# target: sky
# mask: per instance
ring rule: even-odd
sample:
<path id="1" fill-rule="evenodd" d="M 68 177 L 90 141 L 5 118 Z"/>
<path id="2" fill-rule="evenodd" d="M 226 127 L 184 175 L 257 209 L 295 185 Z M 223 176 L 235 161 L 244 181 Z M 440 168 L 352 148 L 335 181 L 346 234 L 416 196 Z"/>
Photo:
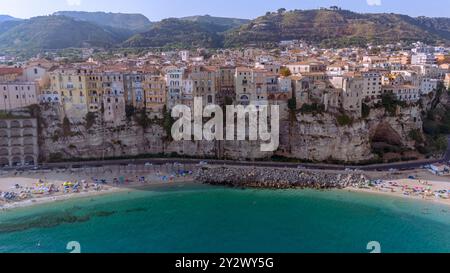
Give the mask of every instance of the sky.
<path id="1" fill-rule="evenodd" d="M 279 8 L 294 9 L 308 9 L 331 6 L 335 5 L 352 11 L 369 13 L 388 12 L 404 14 L 412 16 L 450 17 L 449 0 L 0 0 L 0 14 L 7 14 L 19 18 L 29 18 L 34 16 L 50 14 L 56 11 L 65 10 L 96 11 L 131 13 L 142 13 L 152 21 L 156 21 L 166 18 L 208 14 L 214 16 L 242 18 L 252 19 L 265 14 L 268 11 L 274 11 Z"/>

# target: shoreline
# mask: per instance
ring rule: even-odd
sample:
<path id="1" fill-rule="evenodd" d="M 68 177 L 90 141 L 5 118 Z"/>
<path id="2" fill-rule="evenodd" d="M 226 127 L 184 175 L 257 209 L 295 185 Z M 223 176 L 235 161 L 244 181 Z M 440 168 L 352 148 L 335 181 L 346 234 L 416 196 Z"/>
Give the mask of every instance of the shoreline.
<path id="1" fill-rule="evenodd" d="M 115 175 L 107 170 L 103 174 L 108 173 L 110 177 L 115 177 L 128 173 L 133 177 L 137 178 L 144 173 L 150 178 L 144 182 L 135 182 L 132 177 L 130 184 L 119 186 L 112 186 L 109 184 L 102 186 L 100 190 L 96 190 L 90 189 L 74 193 L 63 193 L 60 191 L 56 193 L 47 195 L 39 195 L 33 194 L 30 198 L 8 202 L 0 201 L 0 213 L 6 211 L 11 211 L 15 209 L 31 207 L 46 204 L 84 198 L 107 195 L 134 190 L 155 187 L 191 184 L 203 184 L 233 187 L 237 188 L 284 189 L 292 189 L 301 190 L 306 188 L 314 190 L 332 189 L 349 191 L 349 192 L 373 194 L 426 202 L 432 204 L 436 204 L 450 206 L 450 199 L 446 199 L 429 195 L 411 194 L 407 195 L 399 189 L 410 189 L 417 186 L 421 180 L 408 180 L 400 177 L 405 177 L 406 173 L 401 173 L 396 176 L 391 177 L 386 173 L 376 173 L 364 172 L 364 174 L 348 172 L 338 172 L 299 170 L 295 171 L 315 180 L 323 178 L 333 179 L 333 175 L 339 177 L 342 181 L 333 182 L 330 187 L 315 187 L 315 181 L 312 185 L 304 182 L 293 185 L 283 184 L 282 180 L 267 181 L 262 184 L 249 182 L 245 184 L 221 183 L 209 183 L 198 178 L 198 173 L 185 176 L 174 176 L 168 167 L 164 173 L 159 170 L 144 170 L 124 171 L 116 170 Z M 432 177 L 425 172 L 418 170 L 414 170 L 425 182 L 422 187 L 429 186 L 429 191 L 439 189 L 446 189 L 450 191 L 450 178 L 436 177 Z M 29 174 L 22 177 L 12 176 L 6 177 L 0 176 L 0 191 L 8 189 L 2 181 L 9 181 L 9 186 L 14 185 L 15 181 L 27 181 L 28 186 L 38 179 L 36 172 L 34 176 Z M 85 172 L 81 175 L 72 172 L 69 174 L 54 172 L 45 174 L 48 181 L 60 182 L 75 178 L 85 178 L 89 175 Z M 369 178 L 383 180 L 384 185 L 371 187 L 353 182 L 362 180 L 361 176 L 367 176 L 366 180 Z M 258 170 L 254 168 L 240 168 L 247 172 L 247 179 L 249 179 L 248 169 L 252 169 L 254 173 Z M 163 181 L 163 177 L 169 176 L 171 178 Z M 392 187 L 392 183 L 397 186 L 394 190 Z M 225 177 L 219 174 L 220 179 Z M 267 168 L 263 170 L 267 173 Z M 48 179 L 50 176 L 53 180 Z"/>
<path id="2" fill-rule="evenodd" d="M 35 206 L 68 201 L 92 197 L 97 197 L 126 192 L 132 190 L 139 190 L 154 187 L 183 185 L 188 184 L 198 184 L 200 183 L 193 180 L 182 180 L 184 181 L 162 182 L 158 182 L 141 185 L 130 185 L 129 187 L 115 188 L 112 187 L 106 190 L 85 192 L 41 197 L 9 203 L 0 207 L 0 212 L 9 212 L 23 208 L 31 208 Z M 367 189 L 352 187 L 346 187 L 348 188 L 333 189 L 339 191 L 346 191 L 354 193 L 361 193 L 380 196 L 387 196 L 404 200 L 419 201 L 430 204 L 443 205 L 450 207 L 450 200 L 445 200 L 433 198 L 421 198 L 418 196 L 407 196 L 399 193 L 385 192 L 372 189 Z M 300 188 L 292 188 L 292 190 L 307 190 Z M 203 185 L 209 185 L 213 187 L 218 185 L 213 185 L 201 183 Z M 267 190 L 267 188 L 259 188 L 262 190 Z M 318 189 L 308 189 L 312 190 L 321 191 Z M 278 189 L 271 189 L 275 191 Z"/>
<path id="3" fill-rule="evenodd" d="M 187 171 L 193 167 L 189 166 L 182 167 L 173 165 L 155 166 L 151 165 L 147 166 L 140 166 L 130 165 L 126 167 L 116 166 L 104 166 L 96 168 L 82 169 L 75 170 L 70 169 L 47 171 L 3 172 L 0 176 L 0 211 L 8 211 L 17 208 L 29 207 L 36 205 L 68 200 L 79 198 L 97 196 L 122 192 L 129 190 L 136 190 L 148 187 L 170 185 L 192 182 L 192 171 Z"/>
<path id="4" fill-rule="evenodd" d="M 349 171 L 345 172 L 317 171 L 298 169 L 284 169 L 277 172 L 269 169 L 257 168 L 248 168 L 244 167 L 231 169 L 223 167 L 216 167 L 204 169 L 196 175 L 196 179 L 206 184 L 226 186 L 238 188 L 271 189 L 309 189 L 324 190 L 328 189 L 345 190 L 353 192 L 362 192 L 372 194 L 382 195 L 411 200 L 419 200 L 432 203 L 450 206 L 450 177 L 438 176 L 434 176 L 427 171 L 422 169 L 417 169 L 410 172 L 353 172 Z"/>
<path id="5" fill-rule="evenodd" d="M 10 211 L 21 208 L 25 208 L 47 204 L 57 202 L 61 202 L 86 198 L 93 197 L 104 196 L 119 193 L 135 190 L 145 189 L 147 188 L 165 186 L 172 186 L 197 183 L 192 180 L 181 180 L 183 181 L 161 182 L 156 182 L 138 185 L 138 184 L 127 186 L 129 187 L 111 187 L 103 190 L 97 191 L 92 191 L 76 193 L 53 195 L 32 198 L 30 199 L 7 203 L 0 207 L 0 213 L 3 211 Z"/>
<path id="6" fill-rule="evenodd" d="M 421 198 L 417 196 L 408 196 L 401 194 L 397 193 L 385 192 L 378 191 L 371 189 L 364 189 L 350 187 L 348 188 L 342 189 L 345 190 L 349 192 L 358 193 L 362 193 L 381 196 L 387 196 L 405 200 L 416 201 L 421 201 L 428 204 L 442 205 L 447 206 L 450 208 L 450 202 L 447 200 L 438 199 L 432 198 Z"/>

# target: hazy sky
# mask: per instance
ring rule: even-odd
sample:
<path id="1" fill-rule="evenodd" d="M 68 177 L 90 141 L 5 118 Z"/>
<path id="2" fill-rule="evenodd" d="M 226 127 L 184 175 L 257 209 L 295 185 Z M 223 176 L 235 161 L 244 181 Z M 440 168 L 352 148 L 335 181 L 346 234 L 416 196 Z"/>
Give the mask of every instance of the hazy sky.
<path id="1" fill-rule="evenodd" d="M 39 15 L 47 15 L 59 10 L 107 11 L 108 12 L 141 13 L 154 21 L 170 17 L 177 17 L 208 14 L 218 16 L 245 18 L 254 18 L 263 15 L 267 11 L 273 11 L 282 7 L 288 9 L 308 9 L 335 5 L 358 12 L 389 12 L 406 14 L 416 16 L 450 17 L 449 0 L 0 0 L 0 14 L 6 14 L 21 18 L 27 18 Z"/>

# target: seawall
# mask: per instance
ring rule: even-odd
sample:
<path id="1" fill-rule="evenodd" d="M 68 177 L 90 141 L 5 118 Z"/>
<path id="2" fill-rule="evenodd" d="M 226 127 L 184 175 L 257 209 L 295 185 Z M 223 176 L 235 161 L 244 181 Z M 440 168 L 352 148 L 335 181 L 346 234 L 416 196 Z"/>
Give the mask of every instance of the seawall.
<path id="1" fill-rule="evenodd" d="M 361 174 L 347 174 L 318 171 L 312 171 L 278 168 L 232 167 L 205 167 L 198 169 L 195 173 L 195 180 L 206 184 L 228 186 L 234 187 L 253 188 L 285 189 L 294 188 L 329 189 L 340 189 L 352 186 L 366 184 L 368 180 L 367 177 Z"/>

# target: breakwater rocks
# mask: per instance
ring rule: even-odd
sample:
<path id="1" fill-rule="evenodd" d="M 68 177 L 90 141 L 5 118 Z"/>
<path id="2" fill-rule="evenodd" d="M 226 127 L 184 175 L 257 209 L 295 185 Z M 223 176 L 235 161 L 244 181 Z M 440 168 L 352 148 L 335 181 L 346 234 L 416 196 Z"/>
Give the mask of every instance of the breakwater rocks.
<path id="1" fill-rule="evenodd" d="M 355 173 L 341 174 L 318 171 L 310 171 L 291 169 L 270 168 L 226 167 L 207 167 L 198 169 L 195 173 L 195 180 L 206 184 L 248 188 L 259 188 L 280 189 L 301 188 L 324 189 L 340 189 L 352 186 L 358 186 L 366 184 L 368 180 L 364 175 Z"/>

